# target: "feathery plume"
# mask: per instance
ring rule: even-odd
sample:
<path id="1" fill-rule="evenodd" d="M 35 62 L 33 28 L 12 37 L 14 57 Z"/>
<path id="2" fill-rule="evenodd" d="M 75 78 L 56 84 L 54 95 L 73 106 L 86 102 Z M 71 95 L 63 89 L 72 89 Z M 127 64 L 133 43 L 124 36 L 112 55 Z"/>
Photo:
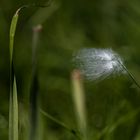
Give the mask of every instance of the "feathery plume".
<path id="1" fill-rule="evenodd" d="M 74 54 L 74 60 L 76 64 L 76 66 L 81 72 L 85 77 L 86 79 L 94 81 L 97 80 L 102 80 L 106 78 L 111 75 L 121 74 L 126 72 L 122 66 L 123 62 L 120 56 L 111 49 L 102 49 L 90 48 L 88 49 L 83 49 Z"/>
<path id="2" fill-rule="evenodd" d="M 104 79 L 110 76 L 116 76 L 122 74 L 128 74 L 128 75 L 139 88 L 140 88 L 140 85 L 138 84 L 133 76 L 128 70 L 123 63 L 123 61 L 121 57 L 115 52 L 111 49 L 106 49 L 88 48 L 84 48 L 74 54 L 74 59 L 73 59 L 76 65 L 77 69 L 79 69 L 83 75 L 84 75 L 87 80 L 94 81 L 99 81 Z"/>

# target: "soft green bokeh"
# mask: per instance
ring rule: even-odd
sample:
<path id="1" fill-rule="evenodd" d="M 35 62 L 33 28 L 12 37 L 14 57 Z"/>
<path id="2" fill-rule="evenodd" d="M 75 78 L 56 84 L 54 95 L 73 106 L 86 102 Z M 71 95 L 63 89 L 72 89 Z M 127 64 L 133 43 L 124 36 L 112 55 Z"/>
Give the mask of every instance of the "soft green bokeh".
<path id="1" fill-rule="evenodd" d="M 140 81 L 140 14 L 140 2 L 137 0 L 120 1 L 116 0 L 86 0 L 54 0 L 50 6 L 45 8 L 39 8 L 35 7 L 22 10 L 20 14 L 15 40 L 14 53 L 14 60 L 15 72 L 17 80 L 17 86 L 20 109 L 19 108 L 20 124 L 19 130 L 20 136 L 20 140 L 24 139 L 27 132 L 28 115 L 29 107 L 29 92 L 31 79 L 32 53 L 32 28 L 37 24 L 42 24 L 43 28 L 39 38 L 39 43 L 37 55 L 37 63 L 39 83 L 40 105 L 44 110 L 66 124 L 71 128 L 77 128 L 73 102 L 70 76 L 73 68 L 72 61 L 72 55 L 75 51 L 86 47 L 111 48 L 120 54 L 123 59 L 125 64 L 140 84 Z M 117 77 L 113 77 L 97 83 L 86 81 L 84 82 L 86 97 L 86 107 L 88 126 L 88 136 L 90 140 L 140 140 L 140 129 L 139 125 L 140 121 L 140 90 L 135 86 L 127 75 L 121 75 Z M 42 4 L 46 3 L 45 0 L 36 1 L 30 0 L 1 0 L 0 3 L 0 92 L 1 96 L 0 101 L 0 139 L 4 140 L 8 139 L 8 117 L 9 95 L 9 44 L 9 30 L 12 16 L 19 7 L 25 4 L 37 3 Z M 71 140 L 76 139 L 73 135 L 52 121 L 43 117 L 44 130 L 44 134 L 43 140 Z"/>

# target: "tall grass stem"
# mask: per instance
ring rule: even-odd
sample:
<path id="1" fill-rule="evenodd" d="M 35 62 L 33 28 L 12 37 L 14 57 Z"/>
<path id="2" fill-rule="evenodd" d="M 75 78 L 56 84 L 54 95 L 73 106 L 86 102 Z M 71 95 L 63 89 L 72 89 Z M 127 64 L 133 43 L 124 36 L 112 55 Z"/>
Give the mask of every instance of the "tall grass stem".
<path id="1" fill-rule="evenodd" d="M 82 138 L 83 140 L 87 140 L 87 125 L 86 114 L 85 99 L 85 95 L 84 91 L 83 82 L 81 74 L 79 70 L 74 70 L 72 73 L 72 81 L 73 99 L 74 102 L 76 115 L 77 119 L 78 127 L 81 133 Z"/>

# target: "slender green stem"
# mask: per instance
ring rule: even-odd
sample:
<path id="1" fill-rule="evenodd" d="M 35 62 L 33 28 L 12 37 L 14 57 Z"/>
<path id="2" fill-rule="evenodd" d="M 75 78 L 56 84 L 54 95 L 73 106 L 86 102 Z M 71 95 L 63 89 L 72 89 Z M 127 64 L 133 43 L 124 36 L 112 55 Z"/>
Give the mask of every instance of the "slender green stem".
<path id="1" fill-rule="evenodd" d="M 72 85 L 73 95 L 72 93 L 73 97 L 73 100 L 75 108 L 75 109 L 77 120 L 78 127 L 80 131 L 81 136 L 83 140 L 87 140 L 88 139 L 87 136 L 88 138 L 87 131 L 87 124 L 86 111 L 85 96 L 84 88 L 83 84 L 83 80 L 81 74 L 79 70 L 73 70 L 72 73 Z"/>
<path id="2" fill-rule="evenodd" d="M 136 81 L 134 77 L 128 69 L 118 60 L 119 64 L 122 66 L 129 76 L 139 89 L 140 89 L 140 86 L 137 81 Z"/>
<path id="3" fill-rule="evenodd" d="M 54 117 L 41 109 L 40 110 L 41 114 L 45 116 L 49 119 L 51 120 L 62 127 L 70 132 L 74 135 L 79 139 L 81 139 L 78 131 L 74 130 L 75 129 L 70 128 L 64 123 Z"/>
<path id="4" fill-rule="evenodd" d="M 39 90 L 37 70 L 37 51 L 39 39 L 39 37 L 42 27 L 41 25 L 38 25 L 33 28 L 33 32 L 32 49 L 32 75 L 31 80 L 30 97 L 30 140 L 38 140 L 39 134 L 38 136 L 39 129 L 38 131 L 39 121 L 38 109 L 39 97 Z"/>

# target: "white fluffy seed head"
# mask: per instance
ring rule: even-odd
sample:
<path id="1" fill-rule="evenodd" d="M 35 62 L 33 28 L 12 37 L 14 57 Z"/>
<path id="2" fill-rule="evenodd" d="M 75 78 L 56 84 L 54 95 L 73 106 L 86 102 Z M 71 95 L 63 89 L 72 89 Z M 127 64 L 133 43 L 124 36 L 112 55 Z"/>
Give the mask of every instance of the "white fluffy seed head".
<path id="1" fill-rule="evenodd" d="M 122 74 L 126 73 L 125 69 L 122 67 L 123 63 L 123 62 L 120 56 L 111 49 L 102 49 L 90 48 L 88 49 L 82 49 L 74 54 L 74 59 L 73 59 L 77 69 L 80 69 L 81 73 L 84 75 L 87 80 L 97 81 L 98 80 L 102 80 L 106 78 L 111 75 L 113 76 Z"/>

